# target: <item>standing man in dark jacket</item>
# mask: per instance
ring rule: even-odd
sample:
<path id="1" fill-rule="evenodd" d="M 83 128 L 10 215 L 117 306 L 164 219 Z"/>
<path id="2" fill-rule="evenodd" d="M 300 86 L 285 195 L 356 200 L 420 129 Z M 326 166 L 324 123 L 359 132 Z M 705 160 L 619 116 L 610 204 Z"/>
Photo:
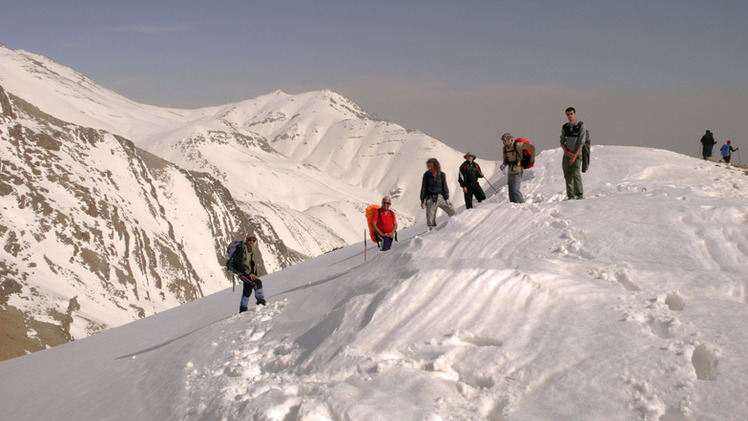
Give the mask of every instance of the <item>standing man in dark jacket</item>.
<path id="1" fill-rule="evenodd" d="M 582 160 L 580 153 L 584 145 L 584 136 L 587 132 L 583 122 L 576 120 L 576 110 L 572 107 L 568 107 L 565 112 L 568 122 L 562 126 L 562 132 L 560 138 L 561 147 L 564 154 L 562 160 L 562 168 L 565 179 L 567 198 L 571 200 L 574 199 L 583 199 L 583 187 L 581 174 Z"/>
<path id="2" fill-rule="evenodd" d="M 257 302 L 257 305 L 266 305 L 267 303 L 264 297 L 262 283 L 261 279 L 257 276 L 256 267 L 253 254 L 253 246 L 257 243 L 257 238 L 253 235 L 248 235 L 245 241 L 237 248 L 236 265 L 239 272 L 239 277 L 243 282 L 243 291 L 240 303 L 240 313 L 248 310 L 249 299 L 254 289 Z"/>
<path id="3" fill-rule="evenodd" d="M 465 205 L 466 209 L 471 209 L 473 206 L 472 201 L 474 195 L 478 203 L 485 200 L 486 196 L 479 183 L 478 179 L 484 177 L 479 165 L 474 161 L 476 157 L 472 152 L 469 152 L 463 157 L 467 160 L 459 167 L 459 183 L 463 190 L 465 201 Z"/>
<path id="4" fill-rule="evenodd" d="M 703 159 L 705 160 L 712 157 L 713 151 L 713 146 L 717 143 L 714 139 L 713 134 L 710 130 L 706 130 L 706 133 L 701 137 Z"/>
<path id="5" fill-rule="evenodd" d="M 426 209 L 426 217 L 429 230 L 433 229 L 436 225 L 436 216 L 437 208 L 440 208 L 447 213 L 450 217 L 456 214 L 455 209 L 449 201 L 449 191 L 446 180 L 446 175 L 440 169 L 440 162 L 435 158 L 428 158 L 427 165 L 428 170 L 423 175 L 420 197 L 422 209 Z"/>

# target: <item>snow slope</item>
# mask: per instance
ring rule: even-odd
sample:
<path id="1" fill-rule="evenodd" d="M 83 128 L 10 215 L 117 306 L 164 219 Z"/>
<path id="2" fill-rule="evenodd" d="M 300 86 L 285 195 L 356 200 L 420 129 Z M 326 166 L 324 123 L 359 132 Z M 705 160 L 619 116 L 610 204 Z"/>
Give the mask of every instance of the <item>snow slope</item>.
<path id="1" fill-rule="evenodd" d="M 361 244 L 349 246 L 264 277 L 269 306 L 236 315 L 240 292 L 224 291 L 87 339 L 0 363 L 0 420 L 156 419 L 371 420 L 419 419 L 426 420 L 737 420 L 748 414 L 744 391 L 748 389 L 748 290 L 748 178 L 743 170 L 655 149 L 596 146 L 590 171 L 584 176 L 586 200 L 564 201 L 561 150 L 543 151 L 522 185 L 530 203 L 508 204 L 505 188 L 476 208 L 440 222 L 438 229 L 427 234 L 422 223 L 402 232 L 391 252 L 377 254 L 370 245 L 366 262 Z"/>

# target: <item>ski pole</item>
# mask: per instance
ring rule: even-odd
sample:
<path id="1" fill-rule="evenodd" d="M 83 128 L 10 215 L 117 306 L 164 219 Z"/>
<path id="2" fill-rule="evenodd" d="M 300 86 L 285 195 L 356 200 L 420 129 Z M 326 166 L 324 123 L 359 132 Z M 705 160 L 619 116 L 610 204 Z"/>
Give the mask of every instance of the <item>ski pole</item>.
<path id="1" fill-rule="evenodd" d="M 495 192 L 495 193 L 499 193 L 498 192 L 492 185 L 488 179 L 487 178 L 485 179 L 489 185 Z"/>

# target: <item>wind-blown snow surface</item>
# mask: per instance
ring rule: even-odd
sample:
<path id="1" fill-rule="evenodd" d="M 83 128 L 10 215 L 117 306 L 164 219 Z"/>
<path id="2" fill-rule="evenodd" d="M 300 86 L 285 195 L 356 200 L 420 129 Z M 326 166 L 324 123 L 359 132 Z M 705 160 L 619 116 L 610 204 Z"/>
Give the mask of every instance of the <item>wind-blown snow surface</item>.
<path id="1" fill-rule="evenodd" d="M 371 246 L 365 263 L 361 244 L 341 249 L 267 276 L 263 281 L 270 305 L 236 315 L 240 293 L 227 290 L 128 325 L 80 341 L 0 363 L 0 418 L 9 420 L 152 419 L 387 420 L 736 420 L 748 415 L 748 339 L 745 332 L 748 319 L 748 178 L 743 170 L 654 149 L 597 146 L 585 182 L 585 201 L 564 201 L 560 150 L 544 151 L 522 185 L 529 204 L 508 204 L 505 187 L 477 207 L 441 223 L 437 230 L 425 234 L 422 224 L 403 231 L 391 252 L 377 254 Z"/>

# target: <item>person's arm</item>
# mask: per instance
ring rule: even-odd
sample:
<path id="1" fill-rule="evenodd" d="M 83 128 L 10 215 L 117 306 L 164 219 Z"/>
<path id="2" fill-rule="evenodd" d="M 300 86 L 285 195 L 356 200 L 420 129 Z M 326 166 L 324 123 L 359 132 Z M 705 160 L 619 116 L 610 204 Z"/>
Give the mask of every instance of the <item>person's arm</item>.
<path id="1" fill-rule="evenodd" d="M 378 211 L 373 214 L 372 219 L 371 228 L 374 233 L 380 237 L 386 236 L 382 233 L 382 232 L 377 225 L 378 221 L 379 211 Z"/>
<path id="2" fill-rule="evenodd" d="M 442 178 L 443 192 L 444 200 L 447 201 L 448 201 L 449 197 L 449 189 L 446 180 L 446 174 L 442 172 Z"/>
<path id="3" fill-rule="evenodd" d="M 426 176 L 427 178 L 427 173 L 424 173 L 422 180 L 422 184 L 420 194 L 421 207 L 423 208 L 425 207 L 426 191 L 427 185 L 427 181 Z"/>

